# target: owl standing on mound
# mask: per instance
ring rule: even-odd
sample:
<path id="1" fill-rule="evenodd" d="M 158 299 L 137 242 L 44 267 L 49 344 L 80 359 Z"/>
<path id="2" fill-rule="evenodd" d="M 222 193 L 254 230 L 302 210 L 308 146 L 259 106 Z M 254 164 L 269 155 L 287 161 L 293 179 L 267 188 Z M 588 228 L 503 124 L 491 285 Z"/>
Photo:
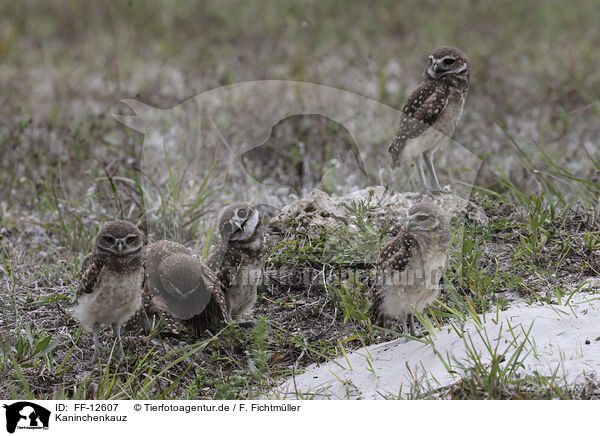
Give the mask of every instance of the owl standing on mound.
<path id="1" fill-rule="evenodd" d="M 135 225 L 127 221 L 119 220 L 105 223 L 101 228 L 95 240 L 93 252 L 88 255 L 82 263 L 80 283 L 77 292 L 77 304 L 73 310 L 74 315 L 83 325 L 92 329 L 94 340 L 94 352 L 90 362 L 94 363 L 98 360 L 100 343 L 99 338 L 101 325 L 111 325 L 117 342 L 117 358 L 122 359 L 123 353 L 120 332 L 121 326 L 141 307 L 142 284 L 144 272 L 142 255 L 143 235 Z"/>
<path id="2" fill-rule="evenodd" d="M 433 156 L 438 147 L 444 140 L 452 135 L 460 119 L 469 88 L 470 70 L 469 59 L 460 49 L 444 46 L 436 49 L 429 57 L 429 62 L 424 74 L 424 79 L 408 98 L 403 108 L 399 128 L 388 150 L 392 157 L 392 167 L 395 168 L 399 163 L 414 160 L 421 184 L 421 194 L 430 194 L 447 193 L 440 186 L 433 164 Z M 433 187 L 428 187 L 423 168 L 424 162 L 433 183 Z"/>
<path id="3" fill-rule="evenodd" d="M 445 268 L 446 258 L 450 237 L 449 220 L 445 212 L 434 203 L 422 202 L 414 205 L 410 210 L 405 229 L 383 247 L 380 254 L 378 265 L 378 281 L 373 297 L 371 308 L 376 324 L 391 329 L 395 320 L 399 320 L 405 333 L 409 331 L 414 336 L 414 322 L 412 305 L 419 313 L 438 296 L 441 276 Z"/>

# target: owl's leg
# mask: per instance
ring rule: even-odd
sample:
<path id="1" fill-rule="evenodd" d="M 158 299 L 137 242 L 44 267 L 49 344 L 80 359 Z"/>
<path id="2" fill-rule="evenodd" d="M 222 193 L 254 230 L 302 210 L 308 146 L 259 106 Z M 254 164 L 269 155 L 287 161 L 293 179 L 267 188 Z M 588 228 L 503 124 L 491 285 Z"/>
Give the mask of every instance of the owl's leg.
<path id="1" fill-rule="evenodd" d="M 413 315 L 412 311 L 408 317 L 408 324 L 411 336 L 415 337 L 416 335 L 414 324 L 414 313 Z"/>
<path id="2" fill-rule="evenodd" d="M 116 354 L 117 359 L 120 360 L 122 359 L 124 355 L 121 338 L 120 331 L 120 325 L 116 323 L 113 323 L 112 326 L 113 332 L 116 342 L 117 347 Z"/>
<path id="3" fill-rule="evenodd" d="M 246 311 L 245 309 L 243 310 L 238 313 L 231 316 L 231 320 L 241 327 L 254 327 L 258 325 L 257 321 L 253 319 L 246 317 Z"/>
<path id="4" fill-rule="evenodd" d="M 433 157 L 434 149 L 429 149 L 423 153 L 423 159 L 427 167 L 429 173 L 433 181 L 434 186 L 429 190 L 433 194 L 449 194 L 450 192 L 441 188 L 433 163 Z"/>
<path id="5" fill-rule="evenodd" d="M 230 296 L 228 302 L 229 312 L 230 318 L 234 321 L 239 323 L 253 320 L 246 318 L 246 312 L 250 310 L 256 302 L 257 298 L 257 288 L 253 288 L 249 290 L 245 289 L 241 291 L 246 293 L 246 295 L 242 295 L 238 294 L 236 299 L 234 296 Z"/>
<path id="6" fill-rule="evenodd" d="M 407 323 L 408 317 L 409 316 L 405 315 L 401 318 L 401 323 L 402 333 L 406 334 L 408 330 L 407 329 Z"/>
<path id="7" fill-rule="evenodd" d="M 394 326 L 394 318 L 392 318 L 386 315 L 383 311 L 379 311 L 376 318 L 375 324 L 380 326 L 386 329 L 391 330 Z"/>
<path id="8" fill-rule="evenodd" d="M 96 363 L 99 359 L 99 354 L 100 342 L 99 338 L 100 332 L 100 325 L 95 323 L 92 327 L 93 338 L 94 342 L 94 350 L 90 363 L 92 364 Z"/>
<path id="9" fill-rule="evenodd" d="M 419 177 L 421 185 L 420 197 L 421 196 L 425 194 L 431 194 L 431 192 L 428 186 L 427 185 L 425 176 L 423 168 L 423 157 L 418 155 L 415 159 L 415 163 Z"/>
<path id="10" fill-rule="evenodd" d="M 375 322 L 376 325 L 384 327 L 385 317 L 384 313 L 382 311 L 378 311 L 377 314 Z"/>

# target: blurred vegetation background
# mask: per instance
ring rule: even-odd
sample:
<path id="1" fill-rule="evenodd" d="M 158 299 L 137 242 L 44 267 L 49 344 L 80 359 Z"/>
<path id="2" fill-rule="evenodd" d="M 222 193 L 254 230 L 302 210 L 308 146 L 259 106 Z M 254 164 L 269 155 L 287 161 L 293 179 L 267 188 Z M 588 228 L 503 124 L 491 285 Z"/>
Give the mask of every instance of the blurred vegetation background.
<path id="1" fill-rule="evenodd" d="M 118 100 L 131 97 L 161 108 L 171 107 L 203 91 L 226 84 L 257 79 L 286 79 L 324 84 L 361 94 L 398 108 L 420 80 L 428 54 L 438 45 L 455 45 L 469 54 L 472 64 L 471 89 L 462 122 L 453 138 L 485 161 L 476 184 L 498 192 L 506 191 L 502 171 L 520 189 L 530 193 L 542 190 L 548 178 L 572 191 L 569 181 L 578 177 L 597 189 L 600 79 L 600 9 L 596 0 L 577 1 L 467 0 L 448 2 L 420 1 L 283 1 L 279 2 L 219 1 L 116 1 L 105 4 L 66 0 L 53 2 L 29 0 L 0 3 L 0 136 L 1 158 L 0 193 L 5 208 L 18 204 L 31 206 L 51 188 L 67 196 L 83 195 L 100 175 L 126 173 L 142 142 L 142 137 L 118 124 L 110 114 L 128 112 Z M 451 152 L 440 152 L 440 159 L 451 160 Z"/>

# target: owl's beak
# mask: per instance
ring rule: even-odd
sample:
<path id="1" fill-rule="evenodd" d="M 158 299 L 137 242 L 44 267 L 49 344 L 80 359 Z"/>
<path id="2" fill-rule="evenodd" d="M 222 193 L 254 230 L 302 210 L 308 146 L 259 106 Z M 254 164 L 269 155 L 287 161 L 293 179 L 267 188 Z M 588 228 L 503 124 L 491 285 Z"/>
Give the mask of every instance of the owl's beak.
<path id="1" fill-rule="evenodd" d="M 440 72 L 441 73 L 445 72 L 444 65 L 443 67 L 443 62 L 440 60 L 432 60 L 432 63 L 428 69 L 428 73 L 431 77 L 435 79 L 439 79 L 441 76 Z"/>
<path id="2" fill-rule="evenodd" d="M 416 215 L 409 216 L 405 226 L 406 232 L 417 231 L 427 231 L 427 232 L 436 230 L 439 226 L 439 221 L 436 217 L 431 224 L 430 219 L 424 223 L 417 220 Z"/>
<path id="3" fill-rule="evenodd" d="M 117 240 L 116 243 L 116 247 L 118 252 L 121 253 L 124 251 L 125 245 L 124 241 L 122 240 Z"/>
<path id="4" fill-rule="evenodd" d="M 451 68 L 444 64 L 444 59 L 440 59 L 436 60 L 432 58 L 431 63 L 427 69 L 427 74 L 432 78 L 436 80 L 447 74 L 459 74 L 464 72 L 467 68 L 467 63 L 462 63 L 461 67 L 457 67 Z"/>
<path id="5" fill-rule="evenodd" d="M 237 231 L 242 229 L 243 225 L 246 221 L 246 219 L 238 218 L 239 217 L 234 217 L 230 220 L 231 226 L 232 224 L 233 232 L 231 233 L 235 233 Z"/>
<path id="6" fill-rule="evenodd" d="M 409 215 L 406 223 L 405 228 L 407 232 L 418 231 L 424 231 L 431 230 L 423 226 L 423 222 L 418 220 L 416 214 L 414 215 Z"/>
<path id="7" fill-rule="evenodd" d="M 240 218 L 236 216 L 233 216 L 229 221 L 230 226 L 231 224 L 231 232 L 228 236 L 228 239 L 232 241 L 237 240 L 243 232 L 243 225 L 245 224 L 246 220 L 247 219 Z"/>

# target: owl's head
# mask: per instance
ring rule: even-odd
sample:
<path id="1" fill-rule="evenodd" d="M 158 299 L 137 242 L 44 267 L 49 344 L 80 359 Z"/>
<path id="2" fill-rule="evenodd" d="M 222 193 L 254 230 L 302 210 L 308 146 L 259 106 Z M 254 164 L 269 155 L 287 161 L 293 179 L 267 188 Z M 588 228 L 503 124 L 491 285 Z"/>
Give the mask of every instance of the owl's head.
<path id="1" fill-rule="evenodd" d="M 127 221 L 121 220 L 107 222 L 103 224 L 96 238 L 96 250 L 101 253 L 106 254 L 111 254 L 120 257 L 141 253 L 143 245 L 143 236 L 141 231 L 133 224 Z"/>
<path id="2" fill-rule="evenodd" d="M 449 46 L 443 46 L 435 49 L 433 53 L 429 56 L 428 66 L 425 72 L 426 76 L 434 80 L 446 80 L 451 82 L 454 86 L 468 85 L 470 73 L 470 67 L 469 60 L 464 52 L 457 48 Z"/>
<path id="3" fill-rule="evenodd" d="M 449 229 L 449 222 L 446 214 L 440 207 L 433 203 L 429 202 L 420 202 L 411 207 L 408 213 L 408 219 L 406 223 L 406 228 L 407 232 L 424 232 L 447 233 Z"/>
<path id="4" fill-rule="evenodd" d="M 256 240 L 259 235 L 262 239 L 262 218 L 260 213 L 255 207 L 248 203 L 235 203 L 224 209 L 221 215 L 219 225 L 219 229 L 222 240 L 226 243 L 237 242 L 248 242 Z"/>

